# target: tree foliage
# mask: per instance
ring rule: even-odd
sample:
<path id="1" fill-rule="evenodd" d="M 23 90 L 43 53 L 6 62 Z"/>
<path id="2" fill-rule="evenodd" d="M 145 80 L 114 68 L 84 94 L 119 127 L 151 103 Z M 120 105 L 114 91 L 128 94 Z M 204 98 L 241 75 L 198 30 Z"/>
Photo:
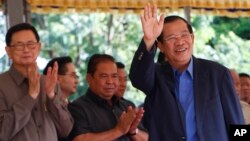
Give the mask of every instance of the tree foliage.
<path id="1" fill-rule="evenodd" d="M 212 24 L 211 24 L 213 28 L 217 31 L 218 31 L 218 34 L 222 33 L 226 33 L 231 31 L 235 33 L 235 34 L 243 39 L 245 39 L 249 40 L 250 38 L 250 29 L 249 27 L 250 23 L 250 19 L 248 18 L 237 18 L 219 17 L 214 17 L 213 20 Z"/>
<path id="2" fill-rule="evenodd" d="M 102 14 L 62 14 L 58 15 L 54 14 L 41 15 L 33 14 L 32 22 L 38 30 L 43 44 L 42 55 L 45 58 L 49 59 L 58 56 L 68 55 L 72 57 L 77 68 L 80 76 L 80 82 L 79 86 L 78 93 L 71 98 L 73 99 L 85 93 L 88 86 L 85 79 L 86 69 L 88 58 L 92 55 L 96 53 L 104 53 L 112 55 L 118 61 L 124 62 L 124 63 L 128 72 L 134 51 L 137 49 L 138 44 L 141 39 L 142 35 L 140 21 L 137 15 L 122 15 Z M 129 84 L 127 98 L 132 99 L 136 102 L 136 104 L 142 103 L 144 96 L 142 93 L 132 87 L 130 83 Z"/>
<path id="3" fill-rule="evenodd" d="M 106 53 L 112 55 L 118 61 L 123 62 L 126 66 L 127 73 L 130 68 L 131 61 L 135 51 L 142 38 L 142 30 L 139 16 L 132 14 L 108 14 L 100 13 L 82 14 L 76 13 L 78 14 L 69 13 L 71 14 L 32 14 L 32 24 L 38 29 L 42 44 L 42 50 L 41 57 L 45 58 L 48 60 L 54 57 L 68 55 L 72 57 L 77 68 L 80 78 L 80 82 L 78 92 L 70 99 L 74 99 L 85 93 L 88 86 L 85 79 L 87 63 L 90 56 L 96 53 Z M 234 68 L 239 72 L 243 72 L 250 73 L 250 45 L 250 32 L 248 27 L 250 24 L 249 18 L 236 18 L 218 17 L 202 15 L 192 15 L 191 23 L 194 29 L 195 40 L 194 51 L 194 56 L 216 61 L 230 68 Z M 138 90 L 132 87 L 131 83 L 128 83 L 128 87 L 126 97 L 138 104 L 142 103 L 145 96 Z M 0 66 L 2 71 L 7 69 L 8 61 L 5 56 L 0 59 Z M 0 22 L 0 40 L 4 40 L 4 24 Z"/>
<path id="4" fill-rule="evenodd" d="M 234 68 L 239 72 L 243 72 L 250 73 L 250 60 L 248 59 L 250 56 L 250 45 L 249 47 L 250 40 L 244 32 L 250 30 L 247 28 L 249 24 L 249 18 L 240 18 L 238 19 L 222 17 L 216 17 L 206 16 L 194 16 L 192 20 L 193 25 L 195 29 L 196 40 L 195 45 L 195 54 L 200 57 L 216 61 L 230 68 Z M 246 30 L 242 32 L 245 28 Z"/>

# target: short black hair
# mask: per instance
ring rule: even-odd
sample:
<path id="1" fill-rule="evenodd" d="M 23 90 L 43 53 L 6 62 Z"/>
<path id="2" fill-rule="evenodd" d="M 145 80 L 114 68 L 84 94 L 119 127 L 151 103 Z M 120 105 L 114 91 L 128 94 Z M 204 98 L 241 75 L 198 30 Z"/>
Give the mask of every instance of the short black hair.
<path id="1" fill-rule="evenodd" d="M 164 24 L 174 22 L 174 21 L 181 20 L 185 22 L 189 31 L 189 33 L 193 33 L 193 30 L 191 24 L 185 19 L 181 17 L 176 15 L 171 15 L 173 16 L 169 16 L 165 17 L 164 22 Z M 159 36 L 158 36 L 157 40 L 161 42 L 163 41 L 163 30 Z"/>
<path id="2" fill-rule="evenodd" d="M 38 43 L 40 40 L 40 38 L 36 29 L 35 28 L 35 27 L 28 23 L 20 23 L 18 24 L 17 24 L 8 29 L 8 30 L 6 34 L 5 41 L 7 46 L 11 46 L 10 45 L 12 38 L 13 34 L 20 31 L 25 30 L 31 30 L 34 34 L 37 41 Z"/>
<path id="3" fill-rule="evenodd" d="M 118 69 L 124 69 L 125 67 L 125 65 L 121 62 L 116 62 L 116 65 Z"/>
<path id="4" fill-rule="evenodd" d="M 54 63 L 57 62 L 58 64 L 58 74 L 60 75 L 64 75 L 67 71 L 66 64 L 71 63 L 72 63 L 72 58 L 68 56 L 61 56 L 63 57 L 58 57 L 54 58 L 48 62 L 48 63 L 45 68 L 43 72 L 44 75 L 46 75 L 49 67 L 53 67 Z"/>
<path id="5" fill-rule="evenodd" d="M 250 75 L 246 73 L 239 73 L 239 77 L 246 77 L 250 78 Z"/>
<path id="6" fill-rule="evenodd" d="M 95 72 L 98 64 L 102 63 L 103 62 L 110 61 L 115 63 L 115 59 L 110 55 L 106 54 L 95 54 L 91 56 L 88 63 L 87 73 L 93 75 Z"/>

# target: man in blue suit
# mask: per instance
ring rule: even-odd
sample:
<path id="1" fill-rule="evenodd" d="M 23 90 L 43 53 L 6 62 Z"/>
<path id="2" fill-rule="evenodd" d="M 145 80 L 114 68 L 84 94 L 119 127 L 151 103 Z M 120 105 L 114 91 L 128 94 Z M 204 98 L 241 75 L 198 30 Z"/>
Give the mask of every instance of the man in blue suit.
<path id="1" fill-rule="evenodd" d="M 144 123 L 149 132 L 149 140 L 154 141 L 229 141 L 229 129 L 231 124 L 244 124 L 243 117 L 238 98 L 235 91 L 229 70 L 225 67 L 217 63 L 210 61 L 196 58 L 192 55 L 193 51 L 194 37 L 193 31 L 191 25 L 184 19 L 178 16 L 171 16 L 164 18 L 161 14 L 159 21 L 157 18 L 157 6 L 151 7 L 149 3 L 144 9 L 144 14 L 141 15 L 141 19 L 144 35 L 137 51 L 133 59 L 130 71 L 130 76 L 133 86 L 143 91 L 146 95 L 144 106 L 145 110 Z M 163 63 L 155 63 L 154 58 L 157 46 L 165 57 Z"/>

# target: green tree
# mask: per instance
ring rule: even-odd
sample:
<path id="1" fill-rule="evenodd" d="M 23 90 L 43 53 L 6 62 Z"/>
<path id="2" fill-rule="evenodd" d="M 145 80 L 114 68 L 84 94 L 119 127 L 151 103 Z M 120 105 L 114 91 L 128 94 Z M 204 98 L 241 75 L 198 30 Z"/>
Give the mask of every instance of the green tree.
<path id="1" fill-rule="evenodd" d="M 104 53 L 109 54 L 115 57 L 117 61 L 121 61 L 126 65 L 128 70 L 134 53 L 141 39 L 142 35 L 141 27 L 139 17 L 136 15 L 124 15 L 102 14 L 48 14 L 44 15 L 32 14 L 32 22 L 38 30 L 41 36 L 41 40 L 43 44 L 42 55 L 45 58 L 49 59 L 53 57 L 67 55 L 71 56 L 75 61 L 75 65 L 77 66 L 80 77 L 80 82 L 79 86 L 78 93 L 71 98 L 74 99 L 85 93 L 88 86 L 85 79 L 86 69 L 88 58 L 92 55 L 96 53 Z M 128 94 L 126 95 L 128 99 L 133 99 L 136 104 L 142 103 L 144 96 L 142 93 L 132 87 L 130 83 L 128 85 Z"/>
<path id="2" fill-rule="evenodd" d="M 249 24 L 249 18 L 239 18 L 239 19 L 223 17 L 218 17 L 206 16 L 194 16 L 192 22 L 195 28 L 196 39 L 195 46 L 195 54 L 200 57 L 216 61 L 230 68 L 235 68 L 239 72 L 243 72 L 250 73 L 250 60 L 248 59 L 250 55 L 249 38 L 245 31 L 249 32 L 247 28 Z M 246 30 L 243 32 L 244 28 Z"/>
<path id="3" fill-rule="evenodd" d="M 211 24 L 213 28 L 217 31 L 218 31 L 218 35 L 220 33 L 226 33 L 231 31 L 235 33 L 235 34 L 243 39 L 245 39 L 249 40 L 250 38 L 250 29 L 249 27 L 250 23 L 250 19 L 248 18 L 241 17 L 239 18 L 220 17 L 214 17 L 212 24 Z"/>
<path id="4" fill-rule="evenodd" d="M 74 99 L 85 93 L 88 86 L 85 79 L 86 69 L 88 58 L 95 53 L 106 53 L 114 56 L 117 60 L 125 63 L 128 72 L 130 65 L 134 53 L 142 37 L 141 23 L 140 22 L 139 16 L 132 14 L 106 14 L 102 13 L 80 14 L 71 14 L 32 14 L 32 22 L 39 31 L 43 45 L 42 54 L 43 57 L 49 59 L 56 56 L 69 55 L 74 59 L 79 72 L 80 77 L 79 92 L 71 98 Z M 191 21 L 194 28 L 195 40 L 195 45 L 194 52 L 195 56 L 216 61 L 230 68 L 234 68 L 241 72 L 250 72 L 249 59 L 250 54 L 249 47 L 249 41 L 245 29 L 248 31 L 247 26 L 249 25 L 248 20 L 244 18 L 236 19 L 232 19 L 223 17 L 219 17 L 199 15 L 192 15 Z M 142 102 L 145 96 L 140 91 L 133 88 L 129 82 L 126 97 L 134 101 L 137 105 Z"/>

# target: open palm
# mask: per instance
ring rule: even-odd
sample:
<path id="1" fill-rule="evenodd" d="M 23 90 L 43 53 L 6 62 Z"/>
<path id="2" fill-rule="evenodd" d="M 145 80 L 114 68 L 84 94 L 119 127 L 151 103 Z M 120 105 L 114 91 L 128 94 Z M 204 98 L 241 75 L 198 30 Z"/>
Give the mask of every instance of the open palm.
<path id="1" fill-rule="evenodd" d="M 152 8 L 150 4 L 147 4 L 144 8 L 144 14 L 141 15 L 142 29 L 143 27 L 144 36 L 144 40 L 146 44 L 147 47 L 151 47 L 155 41 L 157 37 L 161 34 L 163 28 L 163 24 L 164 20 L 163 15 L 160 15 L 160 19 L 158 21 L 157 16 L 157 7 L 155 4 Z"/>
<path id="2" fill-rule="evenodd" d="M 58 65 L 56 61 L 51 69 L 51 67 L 49 67 L 46 75 L 45 84 L 45 89 L 46 93 L 49 98 L 54 98 L 55 94 L 54 89 L 55 91 L 55 87 L 57 83 L 57 79 Z"/>

